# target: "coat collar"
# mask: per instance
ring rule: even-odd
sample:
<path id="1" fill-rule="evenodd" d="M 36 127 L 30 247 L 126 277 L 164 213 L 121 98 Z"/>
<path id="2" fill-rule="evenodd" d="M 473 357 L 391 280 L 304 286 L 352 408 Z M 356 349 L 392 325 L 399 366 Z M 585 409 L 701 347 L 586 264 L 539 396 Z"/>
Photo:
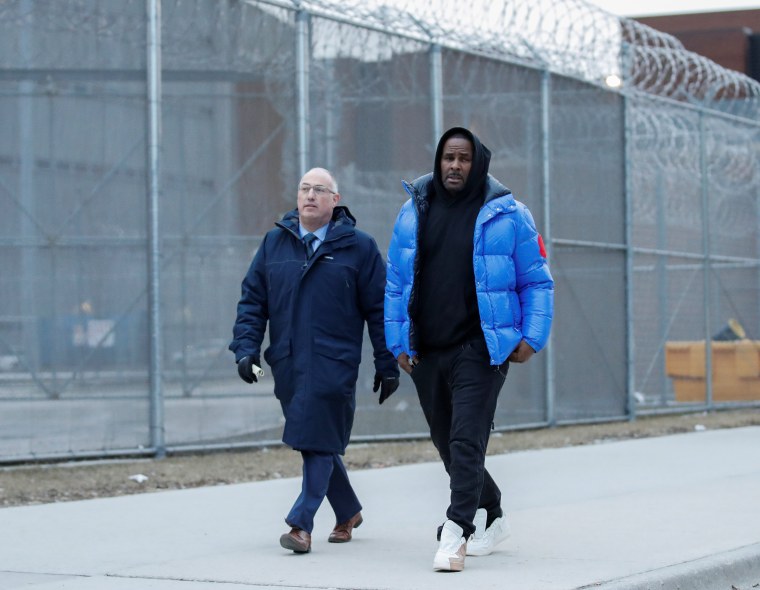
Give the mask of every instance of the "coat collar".
<path id="1" fill-rule="evenodd" d="M 339 205 L 334 208 L 332 218 L 328 227 L 324 242 L 331 242 L 340 238 L 355 234 L 356 219 L 350 212 L 346 206 Z M 286 213 L 280 221 L 275 224 L 291 233 L 300 239 L 298 210 L 296 208 Z"/>
<path id="2" fill-rule="evenodd" d="M 429 193 L 433 177 L 431 172 L 416 179 L 410 183 L 406 181 L 402 181 L 404 188 L 420 210 L 426 210 L 429 200 Z M 490 174 L 488 174 L 485 189 L 485 194 L 484 205 L 496 199 L 503 197 L 508 201 L 504 204 L 508 209 L 515 205 L 515 200 L 510 189 L 505 186 Z"/>

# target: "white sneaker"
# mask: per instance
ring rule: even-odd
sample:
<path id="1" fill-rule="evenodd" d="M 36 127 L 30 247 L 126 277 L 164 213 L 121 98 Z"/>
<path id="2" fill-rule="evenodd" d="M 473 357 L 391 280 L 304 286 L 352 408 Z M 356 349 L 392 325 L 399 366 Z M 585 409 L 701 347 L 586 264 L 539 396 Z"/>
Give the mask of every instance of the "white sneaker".
<path id="1" fill-rule="evenodd" d="M 475 527 L 475 531 L 468 540 L 468 548 L 470 543 L 474 541 L 478 541 L 482 539 L 486 531 L 487 515 L 487 511 L 483 508 L 478 508 L 473 521 Z"/>
<path id="2" fill-rule="evenodd" d="M 466 548 L 466 554 L 473 556 L 483 556 L 491 554 L 497 546 L 507 539 L 510 535 L 510 527 L 503 515 L 492 522 L 491 526 L 486 529 L 485 525 L 487 516 L 485 509 L 478 509 L 474 521 L 476 528 L 475 532 L 468 541 Z"/>
<path id="3" fill-rule="evenodd" d="M 442 527 L 439 546 L 434 558 L 433 566 L 435 571 L 462 571 L 464 568 L 464 562 L 467 551 L 467 544 L 466 540 L 463 536 L 463 529 L 451 520 L 447 520 Z"/>

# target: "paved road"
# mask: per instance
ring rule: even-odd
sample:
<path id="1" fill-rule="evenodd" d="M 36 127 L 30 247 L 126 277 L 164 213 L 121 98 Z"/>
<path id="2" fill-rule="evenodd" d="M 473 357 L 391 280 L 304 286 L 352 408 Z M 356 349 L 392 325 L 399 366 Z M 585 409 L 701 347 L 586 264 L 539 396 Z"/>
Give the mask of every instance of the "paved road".
<path id="1" fill-rule="evenodd" d="M 290 479 L 38 506 L 0 509 L 0 589 L 122 590 L 359 589 L 437 590 L 460 589 L 572 590 L 591 588 L 611 590 L 685 590 L 749 589 L 760 582 L 760 426 L 559 449 L 522 452 L 488 458 L 488 468 L 501 484 L 514 535 L 500 550 L 488 557 L 468 558 L 463 573 L 436 573 L 432 571 L 436 526 L 441 522 L 447 502 L 447 481 L 441 467 L 434 463 L 355 472 L 351 477 L 364 503 L 364 523 L 351 543 L 335 546 L 325 541 L 334 521 L 327 503 L 317 516 L 312 554 L 295 555 L 279 548 L 278 537 L 285 529 L 282 519 L 299 487 L 298 480 Z"/>

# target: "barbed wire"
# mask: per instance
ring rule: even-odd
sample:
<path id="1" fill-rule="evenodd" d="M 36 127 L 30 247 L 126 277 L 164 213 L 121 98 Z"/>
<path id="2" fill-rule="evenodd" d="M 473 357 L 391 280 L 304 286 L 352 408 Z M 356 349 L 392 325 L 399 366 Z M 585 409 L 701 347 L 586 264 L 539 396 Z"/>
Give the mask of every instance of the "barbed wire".
<path id="1" fill-rule="evenodd" d="M 527 65 L 600 85 L 612 75 L 621 77 L 621 91 L 652 94 L 754 120 L 760 119 L 760 83 L 739 72 L 732 71 L 688 50 L 675 38 L 631 19 L 619 18 L 583 0 L 473 0 L 465 9 L 455 0 L 246 0 L 234 3 L 199 0 L 163 0 L 165 67 L 189 63 L 230 70 L 249 70 L 254 63 L 269 63 L 268 75 L 274 75 L 275 65 L 289 74 L 295 12 L 301 10 L 339 22 L 351 24 L 365 31 L 373 29 L 390 37 L 362 44 L 357 32 L 315 40 L 315 50 L 324 54 L 362 53 L 364 59 L 386 59 L 406 50 L 400 40 L 406 37 L 409 52 L 420 51 L 420 42 Z M 0 59 L 0 67 L 19 67 L 19 60 L 38 67 L 66 65 L 71 61 L 81 68 L 97 62 L 120 68 L 142 60 L 144 41 L 144 2 L 128 0 L 114 4 L 95 3 L 88 0 L 42 1 L 32 3 L 0 2 L 0 29 L 7 40 L 14 39 L 23 28 L 47 33 L 48 41 L 34 40 L 21 55 L 9 46 Z M 70 56 L 53 50 L 53 44 L 63 36 L 67 36 Z M 265 27 L 247 7 L 258 7 L 269 17 Z"/>
<path id="2" fill-rule="evenodd" d="M 362 25 L 500 59 L 514 60 L 601 85 L 611 74 L 622 77 L 622 91 L 647 93 L 755 120 L 760 112 L 760 84 L 742 73 L 727 69 L 700 55 L 686 50 L 676 38 L 630 19 L 620 18 L 582 0 L 479 0 L 469 3 L 466 11 L 454 0 L 302 0 L 292 0 L 293 8 L 344 20 L 348 19 Z M 256 3 L 268 0 L 248 0 Z"/>

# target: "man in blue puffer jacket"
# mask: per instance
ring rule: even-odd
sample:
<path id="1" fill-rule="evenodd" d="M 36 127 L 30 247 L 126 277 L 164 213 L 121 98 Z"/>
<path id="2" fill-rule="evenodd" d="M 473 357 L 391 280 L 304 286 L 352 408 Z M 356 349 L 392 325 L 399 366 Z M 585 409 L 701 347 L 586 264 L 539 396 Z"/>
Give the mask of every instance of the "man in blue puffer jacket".
<path id="1" fill-rule="evenodd" d="M 434 559 L 434 570 L 462 571 L 465 555 L 487 555 L 508 536 L 508 528 L 501 506 L 501 492 L 485 468 L 485 454 L 497 402 L 510 362 L 523 363 L 547 344 L 553 313 L 553 284 L 543 243 L 527 206 L 515 200 L 510 191 L 488 173 L 491 152 L 468 130 L 457 126 L 447 131 L 438 142 L 433 172 L 403 185 L 412 198 L 404 204 L 397 218 L 389 250 L 384 312 L 387 347 L 413 380 L 434 443 L 450 477 L 451 498 L 446 520 L 439 530 L 439 547 Z"/>

